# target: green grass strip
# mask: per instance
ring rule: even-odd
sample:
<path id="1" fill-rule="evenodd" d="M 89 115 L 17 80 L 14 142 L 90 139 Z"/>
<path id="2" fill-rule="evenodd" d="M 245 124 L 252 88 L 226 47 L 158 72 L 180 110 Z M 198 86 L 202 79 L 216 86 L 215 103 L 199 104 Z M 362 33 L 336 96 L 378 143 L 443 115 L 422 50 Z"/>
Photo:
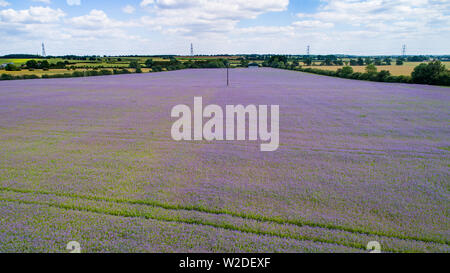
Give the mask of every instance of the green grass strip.
<path id="1" fill-rule="evenodd" d="M 177 210 L 194 211 L 218 215 L 228 215 L 239 218 L 271 223 L 295 225 L 300 227 L 305 226 L 311 227 L 324 228 L 332 230 L 343 231 L 362 234 L 364 235 L 385 237 L 389 238 L 407 240 L 418 241 L 428 243 L 435 243 L 449 245 L 450 241 L 445 239 L 423 238 L 413 236 L 409 236 L 400 234 L 388 233 L 377 231 L 372 231 L 359 228 L 354 228 L 331 224 L 316 223 L 311 221 L 293 220 L 263 216 L 259 215 L 239 213 L 227 210 L 221 210 L 208 208 L 201 206 L 189 206 L 183 205 L 165 204 L 160 202 L 147 200 L 136 200 L 124 198 L 117 198 L 98 196 L 93 196 L 69 193 L 60 193 L 41 190 L 34 190 L 20 189 L 5 187 L 0 187 L 0 191 L 9 191 L 21 193 L 25 193 L 49 195 L 76 198 L 95 201 L 103 201 L 126 204 L 144 205 L 172 210 Z"/>

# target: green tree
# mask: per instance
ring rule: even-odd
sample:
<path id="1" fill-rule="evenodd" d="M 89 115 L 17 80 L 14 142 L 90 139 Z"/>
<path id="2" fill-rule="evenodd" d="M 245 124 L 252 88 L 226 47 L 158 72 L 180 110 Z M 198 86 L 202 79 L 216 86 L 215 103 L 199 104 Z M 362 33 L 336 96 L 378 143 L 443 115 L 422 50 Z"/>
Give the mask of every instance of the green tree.
<path id="1" fill-rule="evenodd" d="M 400 66 L 404 64 L 403 60 L 401 59 L 397 59 L 396 61 L 396 65 Z"/>
<path id="2" fill-rule="evenodd" d="M 287 57 L 282 55 L 278 56 L 278 55 L 276 56 L 271 56 L 268 62 L 268 66 L 275 67 L 279 66 L 279 62 L 282 62 L 284 66 L 287 64 Z"/>
<path id="3" fill-rule="evenodd" d="M 423 63 L 415 67 L 413 72 L 411 74 L 412 80 L 414 83 L 431 84 L 441 84 L 443 78 L 446 78 L 450 73 L 440 61 L 433 61 L 427 64 Z"/>
<path id="4" fill-rule="evenodd" d="M 243 67 L 248 67 L 249 63 L 249 61 L 243 58 L 240 62 L 240 65 Z"/>
<path id="5" fill-rule="evenodd" d="M 357 61 L 357 64 L 361 66 L 364 65 L 364 61 L 360 56 Z"/>
<path id="6" fill-rule="evenodd" d="M 377 69 L 375 65 L 374 64 L 370 64 L 368 65 L 367 65 L 365 69 L 368 74 L 375 74 L 377 71 Z"/>
<path id="7" fill-rule="evenodd" d="M 387 78 L 391 75 L 389 71 L 385 70 L 381 70 L 378 74 L 377 72 L 377 81 L 383 82 L 386 81 Z"/>
<path id="8" fill-rule="evenodd" d="M 152 68 L 153 64 L 153 60 L 151 59 L 147 59 L 145 62 L 145 66 L 148 68 Z"/>
<path id="9" fill-rule="evenodd" d="M 38 68 L 38 64 L 36 60 L 28 60 L 26 63 L 27 68 L 31 68 L 33 69 Z"/>
<path id="10" fill-rule="evenodd" d="M 7 64 L 5 68 L 6 71 L 20 71 L 20 68 L 13 64 Z"/>
<path id="11" fill-rule="evenodd" d="M 39 65 L 39 68 L 44 69 L 49 69 L 50 65 L 48 61 L 46 60 L 42 61 Z"/>
<path id="12" fill-rule="evenodd" d="M 354 72 L 352 67 L 348 66 L 344 66 L 344 67 L 337 70 L 336 73 L 338 76 L 343 77 L 349 77 Z"/>
<path id="13" fill-rule="evenodd" d="M 141 67 L 137 60 L 132 60 L 129 65 L 129 68 L 133 68 L 136 69 Z"/>
<path id="14" fill-rule="evenodd" d="M 310 66 L 312 65 L 312 59 L 311 58 L 307 58 L 303 61 L 305 65 Z"/>

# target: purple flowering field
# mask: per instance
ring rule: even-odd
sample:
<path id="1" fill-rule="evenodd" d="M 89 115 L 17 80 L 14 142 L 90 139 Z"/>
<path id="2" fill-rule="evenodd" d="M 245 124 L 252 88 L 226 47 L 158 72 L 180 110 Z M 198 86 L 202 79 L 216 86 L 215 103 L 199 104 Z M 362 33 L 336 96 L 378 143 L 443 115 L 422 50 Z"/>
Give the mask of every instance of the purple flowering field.
<path id="1" fill-rule="evenodd" d="M 368 241 L 379 241 L 383 252 L 450 252 L 449 204 L 450 176 L 450 88 L 433 86 L 369 82 L 328 77 L 291 71 L 263 68 L 263 69 L 231 69 L 231 86 L 226 88 L 225 69 L 210 69 L 81 78 L 14 81 L 0 81 L 0 252 L 67 252 L 66 245 L 69 241 L 79 241 L 83 252 L 365 252 Z M 280 105 L 280 148 L 274 152 L 260 152 L 259 141 L 174 141 L 169 133 L 174 119 L 170 118 L 171 108 L 178 104 L 193 105 L 193 96 L 203 96 L 203 104 Z"/>

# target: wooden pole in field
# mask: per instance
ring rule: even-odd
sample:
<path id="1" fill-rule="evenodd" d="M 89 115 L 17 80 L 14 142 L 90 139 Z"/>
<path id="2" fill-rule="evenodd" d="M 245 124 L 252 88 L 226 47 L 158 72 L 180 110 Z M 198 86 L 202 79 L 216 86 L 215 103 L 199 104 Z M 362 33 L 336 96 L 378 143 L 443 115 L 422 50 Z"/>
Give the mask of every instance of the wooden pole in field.
<path id="1" fill-rule="evenodd" d="M 227 88 L 229 85 L 229 62 L 227 62 Z"/>

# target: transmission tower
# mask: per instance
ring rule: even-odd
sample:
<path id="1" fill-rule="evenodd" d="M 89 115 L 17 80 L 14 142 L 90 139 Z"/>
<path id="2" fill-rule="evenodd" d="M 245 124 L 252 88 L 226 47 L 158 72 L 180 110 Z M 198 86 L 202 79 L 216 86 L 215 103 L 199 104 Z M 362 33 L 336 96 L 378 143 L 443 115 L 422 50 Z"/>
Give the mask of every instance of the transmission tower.
<path id="1" fill-rule="evenodd" d="M 310 54 L 310 45 L 308 45 L 307 48 L 307 56 L 311 55 Z"/>
<path id="2" fill-rule="evenodd" d="M 193 45 L 191 42 L 190 52 L 190 56 L 193 57 L 194 55 L 194 50 Z"/>
<path id="3" fill-rule="evenodd" d="M 42 44 L 42 56 L 45 57 L 46 57 L 45 46 L 43 42 Z"/>
<path id="4" fill-rule="evenodd" d="M 405 57 L 406 55 L 406 47 L 405 43 L 402 47 L 402 56 Z"/>

